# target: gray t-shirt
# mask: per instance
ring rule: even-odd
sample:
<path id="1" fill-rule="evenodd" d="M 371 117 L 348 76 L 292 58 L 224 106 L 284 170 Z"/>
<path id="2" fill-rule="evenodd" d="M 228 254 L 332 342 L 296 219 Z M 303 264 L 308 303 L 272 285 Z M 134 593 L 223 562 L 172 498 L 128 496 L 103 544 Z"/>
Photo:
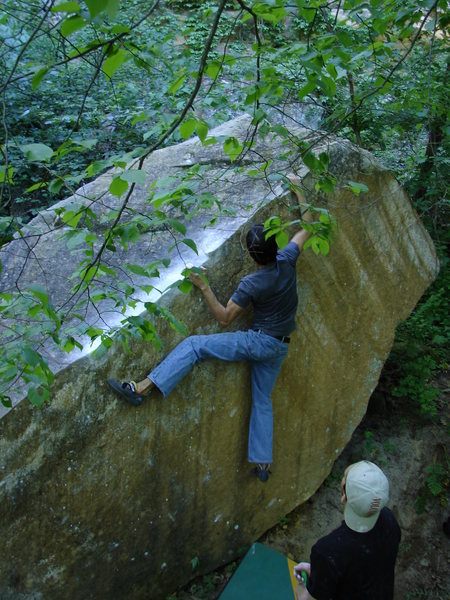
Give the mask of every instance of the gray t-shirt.
<path id="1" fill-rule="evenodd" d="M 288 336 L 295 328 L 295 318 L 298 302 L 296 286 L 296 262 L 300 253 L 298 246 L 293 242 L 289 242 L 284 249 L 278 252 L 276 261 L 244 277 L 230 299 L 241 308 L 246 308 L 249 304 L 253 304 L 254 316 L 252 330 L 260 330 L 269 335 L 276 336 Z"/>

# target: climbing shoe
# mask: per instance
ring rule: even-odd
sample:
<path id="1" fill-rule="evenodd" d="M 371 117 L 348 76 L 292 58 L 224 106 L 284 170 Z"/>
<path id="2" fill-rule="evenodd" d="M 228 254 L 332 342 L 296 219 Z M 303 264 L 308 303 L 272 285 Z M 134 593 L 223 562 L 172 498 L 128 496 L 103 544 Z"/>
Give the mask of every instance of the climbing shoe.
<path id="1" fill-rule="evenodd" d="M 268 481 L 270 470 L 269 472 L 270 465 L 268 464 L 262 465 L 264 464 L 258 464 L 253 470 L 253 472 L 257 477 L 260 481 L 264 483 Z"/>
<path id="2" fill-rule="evenodd" d="M 120 382 L 113 379 L 108 379 L 108 383 L 111 388 L 117 393 L 127 400 L 131 404 L 135 406 L 140 406 L 143 400 L 143 397 L 137 393 L 135 387 L 135 383 L 131 381 L 129 382 Z"/>

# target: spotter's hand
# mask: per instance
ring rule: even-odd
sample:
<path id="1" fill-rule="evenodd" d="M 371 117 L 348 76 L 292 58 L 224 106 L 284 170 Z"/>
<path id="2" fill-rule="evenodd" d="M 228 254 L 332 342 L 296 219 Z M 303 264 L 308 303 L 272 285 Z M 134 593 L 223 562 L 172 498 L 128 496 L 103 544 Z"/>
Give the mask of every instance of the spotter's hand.
<path id="1" fill-rule="evenodd" d="M 305 579 L 302 575 L 303 571 L 305 573 L 308 578 L 310 575 L 310 563 L 302 562 L 294 566 L 293 572 L 294 570 L 294 575 L 298 581 L 304 584 L 305 583 Z"/>

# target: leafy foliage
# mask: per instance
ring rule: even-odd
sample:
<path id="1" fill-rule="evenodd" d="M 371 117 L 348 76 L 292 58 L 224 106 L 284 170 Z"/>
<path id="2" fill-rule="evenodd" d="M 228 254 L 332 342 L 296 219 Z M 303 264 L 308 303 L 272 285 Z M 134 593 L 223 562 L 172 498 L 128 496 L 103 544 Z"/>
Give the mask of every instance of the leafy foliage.
<path id="1" fill-rule="evenodd" d="M 21 378 L 29 384 L 29 399 L 38 406 L 47 399 L 53 375 L 38 345 L 45 335 L 66 353 L 80 347 L 83 336 L 108 348 L 115 334 L 126 344 L 134 335 L 160 344 L 154 322 L 126 315 L 138 305 L 138 293 L 155 291 L 154 281 L 170 261 L 166 255 L 146 265 L 125 264 L 123 273 L 109 265 L 108 255 L 137 243 L 144 232 L 171 231 L 177 242 L 197 251 L 194 242 L 187 237 L 182 218 L 173 218 L 174 210 L 187 219 L 204 209 L 214 210 L 213 225 L 224 211 L 213 194 L 199 191 L 194 182 L 204 174 L 197 164 L 178 182 L 157 181 L 148 190 L 148 214 L 131 214 L 127 203 L 136 185 L 145 185 L 142 162 L 159 147 L 197 135 L 204 145 L 214 142 L 209 136 L 210 128 L 245 109 L 253 115 L 254 126 L 262 136 L 276 134 L 289 140 L 289 129 L 282 124 L 287 115 L 301 121 L 312 116 L 321 128 L 352 140 L 389 160 L 412 195 L 444 258 L 446 235 L 441 226 L 445 210 L 448 134 L 446 94 L 448 78 L 446 1 L 424 0 L 414 2 L 371 0 L 363 6 L 358 2 L 224 0 L 152 2 L 108 0 L 59 2 L 40 0 L 32 2 L 4 0 L 0 20 L 0 83 L 3 117 L 0 168 L 0 243 L 8 242 L 40 210 L 69 195 L 107 169 L 117 169 L 109 190 L 119 204 L 102 220 L 104 234 L 99 247 L 91 229 L 98 218 L 87 203 L 59 209 L 58 216 L 65 229 L 64 241 L 80 259 L 73 270 L 71 316 L 81 323 L 81 330 L 65 326 L 69 307 L 53 305 L 45 289 L 20 287 L 0 293 L 2 398 L 8 404 L 8 389 Z M 444 365 L 443 349 L 448 338 L 448 325 L 440 329 L 447 306 L 442 290 L 447 281 L 444 274 L 423 305 L 398 335 L 398 352 L 406 347 L 410 360 L 399 377 L 397 393 L 413 395 L 426 410 L 432 410 L 435 391 L 420 386 Z M 330 194 L 336 182 L 326 152 L 318 155 L 305 143 L 297 149 L 316 180 L 316 193 Z M 123 318 L 116 330 L 109 331 L 83 322 L 86 307 L 107 300 Z M 319 210 L 309 244 L 315 253 L 327 254 L 336 226 L 329 212 Z M 241 168 L 240 162 L 252 140 L 243 145 L 233 137 L 220 141 L 233 168 Z M 145 306 L 154 317 L 167 319 L 181 333 L 186 329 L 169 313 L 149 302 Z M 288 224 L 275 219 L 269 225 L 279 244 L 285 244 Z M 367 190 L 361 182 L 349 181 L 346 185 L 357 195 Z M 265 177 L 264 167 L 248 176 Z M 175 284 L 188 293 L 187 280 Z M 140 277 L 138 284 L 129 283 L 130 274 Z M 411 341 L 420 333 L 420 345 Z"/>
<path id="2" fill-rule="evenodd" d="M 430 287 L 409 319 L 399 326 L 394 345 L 389 358 L 384 368 L 384 378 L 390 382 L 393 396 L 409 398 L 419 406 L 423 414 L 435 415 L 437 410 L 437 400 L 441 395 L 441 390 L 435 387 L 434 380 L 438 374 L 448 370 L 448 350 L 450 343 L 450 304 L 448 296 L 449 280 L 449 270 L 444 262 L 440 275 L 434 284 Z"/>
<path id="3" fill-rule="evenodd" d="M 424 512 L 429 501 L 433 499 L 438 499 L 440 503 L 443 507 L 447 508 L 448 504 L 448 491 L 450 483 L 450 472 L 448 456 L 446 455 L 443 462 L 437 461 L 429 465 L 425 470 L 425 481 L 417 498 L 416 505 L 417 512 L 421 513 Z"/>

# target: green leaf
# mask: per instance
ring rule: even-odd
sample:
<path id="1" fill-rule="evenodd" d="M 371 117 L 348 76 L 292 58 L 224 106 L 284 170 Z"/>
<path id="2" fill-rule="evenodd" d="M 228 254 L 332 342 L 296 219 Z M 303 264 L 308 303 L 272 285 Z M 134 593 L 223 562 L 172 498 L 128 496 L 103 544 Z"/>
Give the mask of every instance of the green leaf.
<path id="1" fill-rule="evenodd" d="M 48 191 L 52 194 L 58 194 L 64 184 L 64 180 L 61 178 L 57 179 L 54 179 L 49 182 L 48 187 Z"/>
<path id="2" fill-rule="evenodd" d="M 333 79 L 337 79 L 338 77 L 338 73 L 334 64 L 330 63 L 329 62 L 326 66 L 326 69 L 328 72 L 333 78 Z"/>
<path id="3" fill-rule="evenodd" d="M 348 182 L 347 180 L 348 187 L 352 190 L 354 194 L 358 196 L 362 192 L 368 192 L 369 188 L 365 184 L 357 182 L 354 182 L 349 180 Z"/>
<path id="4" fill-rule="evenodd" d="M 95 276 L 97 273 L 97 267 L 93 266 L 90 266 L 84 273 L 82 278 L 85 283 L 89 283 Z"/>
<path id="5" fill-rule="evenodd" d="M 139 228 L 137 227 L 136 223 L 131 222 L 127 224 L 119 226 L 117 230 L 120 235 L 120 239 L 123 246 L 126 248 L 129 242 L 133 243 L 139 238 L 140 234 Z"/>
<path id="6" fill-rule="evenodd" d="M 33 386 L 28 389 L 27 396 L 29 400 L 35 407 L 39 408 L 49 399 L 51 395 L 50 391 L 46 388 L 42 386 Z"/>
<path id="7" fill-rule="evenodd" d="M 28 289 L 32 294 L 34 296 L 39 300 L 45 305 L 47 305 L 49 300 L 47 291 L 45 287 L 41 285 L 37 284 L 31 284 Z"/>
<path id="8" fill-rule="evenodd" d="M 168 201 L 169 197 L 170 196 L 166 193 L 162 192 L 163 193 L 155 194 L 151 201 L 155 209 L 159 209 L 164 203 Z"/>
<path id="9" fill-rule="evenodd" d="M 53 154 L 53 150 L 48 146 L 44 144 L 40 143 L 33 143 L 29 144 L 21 145 L 20 148 L 24 153 L 28 161 L 32 161 L 47 162 L 51 158 Z"/>
<path id="10" fill-rule="evenodd" d="M 195 243 L 192 239 L 188 238 L 185 238 L 181 241 L 190 248 L 198 255 L 198 251 L 197 247 Z"/>
<path id="11" fill-rule="evenodd" d="M 246 87 L 248 91 L 244 103 L 245 105 L 249 105 L 253 104 L 262 97 L 266 90 L 267 91 L 268 87 L 260 84 L 256 85 L 250 85 Z"/>
<path id="12" fill-rule="evenodd" d="M 236 57 L 230 54 L 227 54 L 223 56 L 222 55 L 221 59 L 225 65 L 232 67 L 230 66 L 232 66 L 236 63 L 237 59 Z"/>
<path id="13" fill-rule="evenodd" d="M 202 120 L 197 120 L 196 125 L 196 129 L 198 136 L 202 143 L 203 142 L 204 142 L 207 136 L 209 130 L 208 126 L 206 122 Z"/>
<path id="14" fill-rule="evenodd" d="M 382 19 L 375 18 L 372 22 L 372 26 L 375 31 L 380 34 L 384 34 L 385 33 L 388 26 L 388 20 L 386 19 Z"/>
<path id="15" fill-rule="evenodd" d="M 434 336 L 431 343 L 434 345 L 446 345 L 448 342 L 449 341 L 446 336 L 445 336 L 438 334 Z"/>
<path id="16" fill-rule="evenodd" d="M 304 163 L 312 172 L 316 172 L 319 168 L 319 162 L 311 151 L 309 151 L 304 154 L 302 158 Z"/>
<path id="17" fill-rule="evenodd" d="M 32 79 L 32 88 L 33 90 L 37 88 L 49 70 L 48 67 L 43 67 L 36 72 Z"/>
<path id="18" fill-rule="evenodd" d="M 98 138 L 87 138 L 85 139 L 76 139 L 72 140 L 73 144 L 75 144 L 75 150 L 83 150 L 87 149 L 87 150 L 91 149 L 96 146 L 98 142 Z"/>
<path id="19" fill-rule="evenodd" d="M 37 366 L 41 362 L 41 358 L 39 354 L 30 347 L 25 347 L 22 351 L 22 359 L 25 365 L 27 365 L 33 367 Z"/>
<path id="20" fill-rule="evenodd" d="M 64 12 L 71 13 L 76 13 L 81 11 L 81 9 L 80 5 L 76 2 L 70 1 L 66 1 L 68 2 L 63 2 L 52 7 L 51 10 L 52 13 Z"/>
<path id="21" fill-rule="evenodd" d="M 140 265 L 136 264 L 126 263 L 126 267 L 131 273 L 142 276 L 148 276 L 148 273 L 146 268 Z"/>
<path id="22" fill-rule="evenodd" d="M 180 127 L 180 134 L 182 138 L 186 140 L 189 139 L 194 132 L 196 128 L 196 120 L 194 119 L 190 119 L 183 122 Z"/>
<path id="23" fill-rule="evenodd" d="M 123 49 L 119 49 L 113 54 L 109 55 L 102 65 L 102 70 L 106 77 L 111 79 L 116 70 L 126 61 L 130 59 L 130 53 Z"/>
<path id="24" fill-rule="evenodd" d="M 103 330 L 102 329 L 93 327 L 89 327 L 84 333 L 90 337 L 92 341 L 93 340 L 94 340 L 103 334 Z"/>
<path id="25" fill-rule="evenodd" d="M 330 246 L 329 241 L 321 238 L 319 238 L 318 241 L 319 248 L 322 255 L 326 256 L 329 252 Z"/>
<path id="26" fill-rule="evenodd" d="M 7 364 L 1 368 L 0 374 L 0 378 L 2 382 L 7 382 L 11 381 L 16 378 L 19 372 L 19 369 L 17 365 L 9 365 Z"/>
<path id="27" fill-rule="evenodd" d="M 231 163 L 239 156 L 243 149 L 236 137 L 230 137 L 224 142 L 223 147 L 225 154 L 229 156 Z"/>
<path id="28" fill-rule="evenodd" d="M 110 193 L 115 196 L 119 198 L 121 197 L 123 193 L 127 191 L 128 187 L 128 182 L 123 180 L 121 177 L 117 177 L 115 178 L 114 178 L 109 188 Z"/>
<path id="29" fill-rule="evenodd" d="M 105 9 L 104 9 L 107 14 L 112 18 L 116 15 L 120 7 L 120 3 L 119 0 L 108 0 Z M 129 28 L 124 27 L 123 30 L 129 31 Z"/>
<path id="30" fill-rule="evenodd" d="M 130 169 L 125 171 L 120 175 L 120 179 L 121 179 L 130 183 L 134 183 L 143 185 L 146 181 L 146 175 L 145 171 L 141 170 L 134 169 Z"/>
<path id="31" fill-rule="evenodd" d="M 389 93 L 393 86 L 392 82 L 388 81 L 386 81 L 385 77 L 379 76 L 378 76 L 375 81 L 375 86 L 380 89 L 377 90 L 377 95 L 385 95 Z"/>
<path id="32" fill-rule="evenodd" d="M 169 87 L 168 92 L 174 95 L 178 90 L 179 89 L 180 89 L 184 82 L 186 77 L 186 68 L 183 68 L 183 69 Z"/>
<path id="33" fill-rule="evenodd" d="M 267 231 L 277 227 L 281 226 L 282 222 L 280 217 L 276 215 L 271 215 L 264 223 L 264 231 Z"/>
<path id="34" fill-rule="evenodd" d="M 6 217 L 2 216 L 1 218 L 0 216 L 0 233 L 4 233 L 10 228 L 13 223 L 14 219 L 14 217 L 8 216 L 10 217 Z M 2 299 L 3 295 L 2 297 L 0 293 L 0 299 Z"/>
<path id="35" fill-rule="evenodd" d="M 117 274 L 115 269 L 112 268 L 107 266 L 104 263 L 100 263 L 98 266 L 98 272 L 113 276 L 115 278 L 117 278 Z"/>
<path id="36" fill-rule="evenodd" d="M 125 265 L 128 270 L 134 274 L 144 276 L 148 278 L 158 278 L 160 275 L 158 268 L 160 261 L 155 261 L 143 266 L 136 264 L 128 263 Z M 153 289 L 150 285 L 149 290 Z M 168 266 L 167 264 L 163 266 Z"/>
<path id="37" fill-rule="evenodd" d="M 263 109 L 259 108 L 254 112 L 252 124 L 255 124 L 259 123 L 264 120 L 267 116 L 267 114 Z"/>
<path id="38" fill-rule="evenodd" d="M 42 189 L 47 187 L 49 183 L 45 182 L 37 182 L 39 183 L 34 184 L 25 190 L 26 193 L 29 193 L 38 189 Z"/>
<path id="39" fill-rule="evenodd" d="M 337 89 L 334 79 L 322 75 L 322 76 L 318 81 L 319 84 L 321 88 L 329 97 L 333 97 L 336 93 L 336 89 Z"/>
<path id="40" fill-rule="evenodd" d="M 108 4 L 108 0 L 85 0 L 85 2 L 88 7 L 90 15 L 91 20 L 92 20 L 99 14 L 105 10 L 106 10 Z"/>
<path id="41" fill-rule="evenodd" d="M 222 65 L 222 63 L 218 60 L 214 60 L 207 64 L 206 73 L 210 78 L 215 79 L 216 79 L 221 69 Z"/>
<path id="42" fill-rule="evenodd" d="M 317 236 L 312 236 L 314 237 L 309 238 L 303 247 L 306 249 L 309 247 L 311 247 L 314 253 L 317 255 L 321 254 L 326 255 L 329 253 L 329 242 Z"/>
<path id="43" fill-rule="evenodd" d="M 317 86 L 317 82 L 314 80 L 309 80 L 307 84 L 301 88 L 298 92 L 298 96 L 299 100 L 302 100 L 305 96 L 309 94 L 315 90 Z"/>
<path id="44" fill-rule="evenodd" d="M 327 171 L 329 166 L 330 158 L 329 153 L 325 152 L 321 152 L 319 155 L 318 159 L 320 162 L 321 166 L 324 171 Z"/>
<path id="45" fill-rule="evenodd" d="M 76 31 L 80 30 L 88 24 L 81 16 L 74 15 L 63 21 L 60 28 L 61 34 L 65 37 L 69 36 Z"/>
<path id="46" fill-rule="evenodd" d="M 186 228 L 184 224 L 180 221 L 175 219 L 170 218 L 169 217 L 168 222 L 175 230 L 184 235 L 186 232 Z"/>
<path id="47" fill-rule="evenodd" d="M 2 394 L 1 393 L 0 398 L 1 402 L 4 407 L 7 408 L 12 408 L 12 402 L 10 397 Z"/>
<path id="48" fill-rule="evenodd" d="M 185 294 L 189 293 L 192 288 L 193 288 L 193 284 L 190 280 L 186 279 L 182 280 L 177 286 L 180 291 Z"/>
<path id="49" fill-rule="evenodd" d="M 81 210 L 67 210 L 69 211 L 65 211 L 62 215 L 62 218 L 63 222 L 67 224 L 69 227 L 76 228 L 80 220 L 83 215 L 83 211 Z"/>
<path id="50" fill-rule="evenodd" d="M 83 349 L 83 348 L 82 344 L 77 341 L 76 339 L 71 336 L 69 336 L 62 346 L 64 351 L 67 353 L 69 353 L 76 347 L 81 350 Z"/>
<path id="51" fill-rule="evenodd" d="M 277 246 L 281 249 L 282 249 L 288 244 L 289 240 L 289 236 L 286 231 L 281 231 L 276 234 L 275 238 L 277 243 Z"/>
<path id="52" fill-rule="evenodd" d="M 4 165 L 0 167 L 0 183 L 13 183 L 13 176 L 14 170 L 12 166 L 8 165 L 7 169 Z"/>
<path id="53" fill-rule="evenodd" d="M 333 193 L 336 182 L 336 178 L 328 173 L 326 173 L 321 175 L 315 185 L 316 192 L 322 191 L 328 194 Z"/>
<path id="54" fill-rule="evenodd" d="M 316 9 L 315 7 L 311 7 L 310 9 L 304 6 L 305 2 L 301 2 L 299 5 L 298 11 L 300 16 L 304 18 L 307 22 L 308 23 L 312 23 L 315 17 L 316 13 Z"/>
<path id="55" fill-rule="evenodd" d="M 176 319 L 171 315 L 169 313 L 168 317 L 170 325 L 174 330 L 182 335 L 187 336 L 189 332 L 188 333 L 188 328 L 181 322 Z"/>
<path id="56" fill-rule="evenodd" d="M 252 7 L 253 11 L 261 18 L 275 25 L 288 14 L 284 8 L 285 7 L 279 7 L 271 6 L 267 3 L 255 2 Z"/>

